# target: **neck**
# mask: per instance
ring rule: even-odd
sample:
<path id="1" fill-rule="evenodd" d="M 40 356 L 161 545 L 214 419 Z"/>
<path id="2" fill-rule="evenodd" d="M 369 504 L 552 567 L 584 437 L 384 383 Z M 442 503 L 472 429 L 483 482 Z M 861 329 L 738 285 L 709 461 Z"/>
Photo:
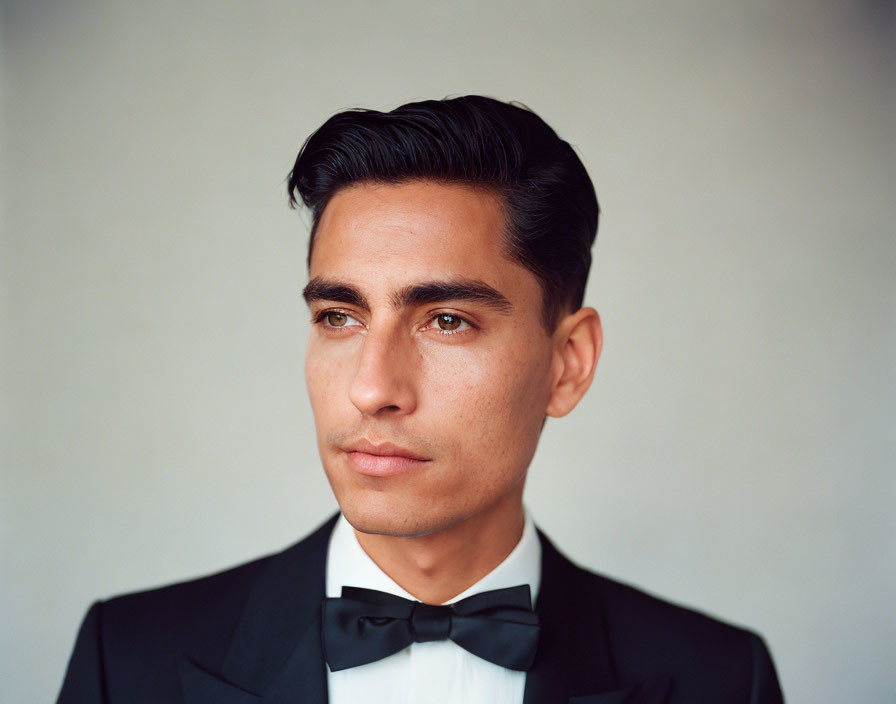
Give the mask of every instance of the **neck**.
<path id="1" fill-rule="evenodd" d="M 355 532 L 361 547 L 382 570 L 401 587 L 420 601 L 430 604 L 442 604 L 461 593 L 497 567 L 512 551 L 521 538 L 525 521 L 520 492 L 483 514 L 478 514 L 429 535 L 409 537 L 380 535 Z"/>

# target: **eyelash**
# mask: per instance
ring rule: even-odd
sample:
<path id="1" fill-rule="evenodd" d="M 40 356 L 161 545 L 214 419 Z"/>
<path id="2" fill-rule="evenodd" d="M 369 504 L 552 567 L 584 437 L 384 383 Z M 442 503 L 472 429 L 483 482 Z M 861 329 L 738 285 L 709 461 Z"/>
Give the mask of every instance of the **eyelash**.
<path id="1" fill-rule="evenodd" d="M 433 314 L 428 320 L 427 329 L 432 329 L 442 336 L 451 336 L 477 328 L 471 321 L 464 317 L 454 313 L 442 312 L 438 312 Z M 341 330 L 349 326 L 336 326 L 327 324 L 328 316 L 335 314 L 341 314 L 353 320 L 358 320 L 348 312 L 341 309 L 329 309 L 318 312 L 313 319 L 313 323 L 321 325 L 330 330 Z M 443 330 L 437 327 L 437 323 L 433 322 L 441 316 L 450 317 L 459 320 L 461 325 L 467 324 L 467 329 L 451 330 Z"/>
<path id="2" fill-rule="evenodd" d="M 328 309 L 319 312 L 314 315 L 313 321 L 315 324 L 319 324 L 331 330 L 339 330 L 344 328 L 347 326 L 336 326 L 327 324 L 327 319 L 329 315 L 339 314 L 343 315 L 353 320 L 358 320 L 348 312 L 341 309 Z"/>
<path id="3" fill-rule="evenodd" d="M 465 317 L 452 313 L 441 312 L 433 314 L 429 321 L 429 326 L 441 335 L 446 336 L 456 335 L 475 328 L 475 326 Z M 462 325 L 467 324 L 467 329 L 451 330 L 445 330 L 438 328 L 436 321 L 440 316 L 450 317 L 459 320 Z"/>

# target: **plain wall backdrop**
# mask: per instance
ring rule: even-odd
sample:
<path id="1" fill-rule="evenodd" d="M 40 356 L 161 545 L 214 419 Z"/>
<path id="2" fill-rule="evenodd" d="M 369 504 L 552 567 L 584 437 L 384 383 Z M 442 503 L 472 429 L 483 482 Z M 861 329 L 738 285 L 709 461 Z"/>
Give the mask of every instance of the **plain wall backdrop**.
<path id="1" fill-rule="evenodd" d="M 603 314 L 607 342 L 592 391 L 569 418 L 549 421 L 530 473 L 526 503 L 564 552 L 586 566 L 763 633 L 771 648 L 789 702 L 896 702 L 896 484 L 896 247 L 894 243 L 894 4 L 880 1 L 646 2 L 227 2 L 6 1 L 2 13 L 3 225 L 2 251 L 2 620 L 0 700 L 18 703 L 53 701 L 80 621 L 92 600 L 221 569 L 294 542 L 337 509 L 318 462 L 302 370 L 308 315 L 301 301 L 308 218 L 287 209 L 284 182 L 302 140 L 332 113 L 355 105 L 387 109 L 410 100 L 474 92 L 526 103 L 576 147 L 595 181 L 603 213 L 587 300 Z"/>

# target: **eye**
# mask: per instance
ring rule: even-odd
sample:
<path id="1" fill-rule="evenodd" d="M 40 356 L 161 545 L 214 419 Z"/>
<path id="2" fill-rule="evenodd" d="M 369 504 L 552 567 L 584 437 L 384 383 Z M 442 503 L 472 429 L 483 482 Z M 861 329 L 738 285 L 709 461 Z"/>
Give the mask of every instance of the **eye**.
<path id="1" fill-rule="evenodd" d="M 434 316 L 432 320 L 434 328 L 442 334 L 451 334 L 464 331 L 472 327 L 468 321 L 457 315 L 449 313 L 441 313 Z"/>
<path id="2" fill-rule="evenodd" d="M 322 311 L 317 317 L 315 322 L 322 323 L 324 327 L 331 328 L 342 328 L 351 327 L 355 325 L 360 325 L 359 321 L 344 311 L 334 310 Z"/>

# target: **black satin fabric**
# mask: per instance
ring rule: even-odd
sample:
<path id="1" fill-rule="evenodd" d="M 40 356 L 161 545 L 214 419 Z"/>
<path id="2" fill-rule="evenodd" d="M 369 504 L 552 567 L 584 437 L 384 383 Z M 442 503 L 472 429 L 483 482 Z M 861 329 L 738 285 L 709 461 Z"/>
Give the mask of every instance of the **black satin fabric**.
<path id="1" fill-rule="evenodd" d="M 323 599 L 322 613 L 324 654 L 331 671 L 337 671 L 377 661 L 402 650 L 412 643 L 449 639 L 476 656 L 510 669 L 523 671 L 528 670 L 535 658 L 539 634 L 538 616 L 532 609 L 529 585 L 483 592 L 449 605 L 438 606 L 426 604 L 375 590 L 344 586 L 341 598 Z"/>

